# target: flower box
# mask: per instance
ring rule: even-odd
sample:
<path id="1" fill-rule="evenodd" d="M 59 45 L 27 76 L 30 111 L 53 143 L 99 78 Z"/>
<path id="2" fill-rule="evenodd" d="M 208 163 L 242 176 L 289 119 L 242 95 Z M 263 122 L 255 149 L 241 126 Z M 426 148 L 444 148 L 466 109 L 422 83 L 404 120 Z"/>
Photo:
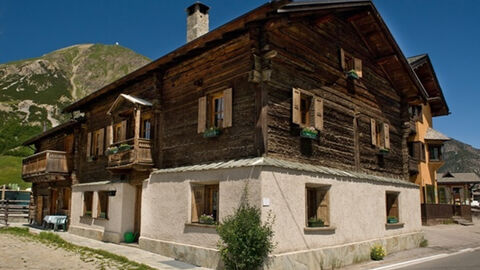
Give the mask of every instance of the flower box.
<path id="1" fill-rule="evenodd" d="M 398 223 L 398 219 L 395 217 L 388 217 L 387 219 L 387 223 L 390 224 L 394 224 Z"/>
<path id="2" fill-rule="evenodd" d="M 353 70 L 349 70 L 346 74 L 347 74 L 347 78 L 352 79 L 359 79 L 359 77 L 356 71 L 352 69 Z"/>
<path id="3" fill-rule="evenodd" d="M 380 148 L 379 151 L 380 154 L 384 155 L 389 153 L 389 149 L 384 148 Z"/>
<path id="4" fill-rule="evenodd" d="M 311 127 L 307 127 L 309 128 L 303 128 L 300 133 L 300 136 L 303 138 L 313 139 L 314 140 L 318 138 L 318 132 L 315 128 Z"/>
<path id="5" fill-rule="evenodd" d="M 116 152 L 122 152 L 127 151 L 133 149 L 133 145 L 126 144 L 122 144 L 118 147 L 118 151 Z"/>
<path id="6" fill-rule="evenodd" d="M 107 156 L 110 155 L 118 153 L 119 149 L 118 147 L 109 147 L 105 152 L 105 153 Z"/>
<path id="7" fill-rule="evenodd" d="M 204 214 L 200 216 L 199 221 L 200 224 L 214 225 L 215 224 L 215 220 L 212 215 L 208 215 Z"/>
<path id="8" fill-rule="evenodd" d="M 316 219 L 312 218 L 308 220 L 308 227 L 324 227 L 325 225 L 324 226 L 324 221 L 320 219 Z"/>
<path id="9" fill-rule="evenodd" d="M 219 136 L 221 132 L 219 128 L 209 128 L 211 129 L 208 129 L 203 133 L 203 137 L 206 138 L 211 138 Z"/>

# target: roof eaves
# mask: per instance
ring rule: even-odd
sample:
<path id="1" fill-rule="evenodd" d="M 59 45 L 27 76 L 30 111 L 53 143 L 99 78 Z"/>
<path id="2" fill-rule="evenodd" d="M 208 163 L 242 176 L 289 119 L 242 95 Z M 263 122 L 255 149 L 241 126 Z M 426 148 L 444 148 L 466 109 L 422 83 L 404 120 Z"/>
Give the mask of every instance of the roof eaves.
<path id="1" fill-rule="evenodd" d="M 22 143 L 23 146 L 27 146 L 33 144 L 38 141 L 44 138 L 62 131 L 66 129 L 76 125 L 84 121 L 82 120 L 84 119 L 77 119 L 73 120 L 69 120 L 69 121 L 59 125 L 39 134 L 32 137 Z"/>

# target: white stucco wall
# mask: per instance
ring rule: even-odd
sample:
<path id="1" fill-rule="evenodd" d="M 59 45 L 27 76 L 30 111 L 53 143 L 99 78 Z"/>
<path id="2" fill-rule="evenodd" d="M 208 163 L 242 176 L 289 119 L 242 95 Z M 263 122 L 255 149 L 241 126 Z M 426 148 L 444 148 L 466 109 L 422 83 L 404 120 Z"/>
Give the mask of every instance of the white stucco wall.
<path id="1" fill-rule="evenodd" d="M 146 238 L 211 248 L 215 248 L 219 238 L 214 228 L 210 228 L 188 225 L 191 221 L 191 183 L 208 184 L 219 183 L 219 220 L 232 213 L 239 203 L 245 186 L 248 181 L 249 200 L 259 206 L 260 196 L 259 168 L 238 168 L 229 169 L 193 172 L 152 174 L 149 180 L 144 182 L 142 196 L 142 214 L 141 237 Z"/>
<path id="2" fill-rule="evenodd" d="M 261 208 L 264 218 L 270 210 L 277 217 L 274 224 L 275 240 L 278 244 L 275 253 L 297 251 L 381 238 L 383 237 L 421 231 L 421 221 L 420 204 L 418 187 L 411 187 L 348 179 L 335 179 L 329 176 L 323 177 L 310 173 L 276 168 L 264 168 L 261 174 L 261 181 L 262 197 L 270 198 L 270 206 Z M 335 227 L 335 231 L 311 232 L 305 232 L 306 208 L 305 188 L 307 183 L 312 184 L 321 184 L 330 185 L 330 224 Z M 386 228 L 386 191 L 399 192 L 399 222 L 404 224 L 403 227 Z"/>
<path id="3" fill-rule="evenodd" d="M 127 183 L 119 183 L 97 184 L 94 183 L 90 184 L 72 185 L 72 206 L 70 232 L 84 236 L 101 240 L 113 242 L 119 242 L 123 241 L 123 233 L 134 230 L 135 196 L 135 187 Z M 87 191 L 94 191 L 92 213 L 92 217 L 97 217 L 98 191 L 111 191 L 116 190 L 115 196 L 108 196 L 108 219 L 100 219 L 88 217 L 83 217 L 83 193 Z"/>

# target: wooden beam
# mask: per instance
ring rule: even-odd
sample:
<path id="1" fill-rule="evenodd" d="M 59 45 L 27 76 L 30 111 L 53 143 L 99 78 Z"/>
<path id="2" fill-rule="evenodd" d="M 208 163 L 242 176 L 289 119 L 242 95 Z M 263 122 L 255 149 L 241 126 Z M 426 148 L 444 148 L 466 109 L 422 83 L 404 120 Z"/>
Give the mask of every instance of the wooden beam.
<path id="1" fill-rule="evenodd" d="M 376 59 L 377 64 L 382 65 L 388 64 L 389 63 L 393 61 L 397 61 L 399 60 L 397 54 L 390 54 L 392 55 L 388 55 L 380 57 Z"/>

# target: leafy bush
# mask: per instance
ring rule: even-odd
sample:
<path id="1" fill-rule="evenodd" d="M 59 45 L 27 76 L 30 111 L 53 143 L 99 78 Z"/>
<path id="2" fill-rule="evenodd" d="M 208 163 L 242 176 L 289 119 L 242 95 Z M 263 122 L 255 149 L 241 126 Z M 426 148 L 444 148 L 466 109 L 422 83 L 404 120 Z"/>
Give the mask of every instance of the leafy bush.
<path id="1" fill-rule="evenodd" d="M 218 245 L 222 259 L 225 265 L 226 269 L 239 270 L 246 269 L 251 270 L 260 268 L 274 248 L 272 227 L 274 220 L 270 214 L 266 222 L 262 224 L 261 217 L 261 212 L 259 208 L 250 205 L 246 200 L 235 210 L 234 214 L 226 217 L 221 224 L 217 226 L 217 231 L 221 239 Z"/>
<path id="2" fill-rule="evenodd" d="M 385 256 L 385 252 L 382 246 L 380 245 L 376 245 L 371 248 L 371 252 L 370 255 L 372 260 L 382 260 Z"/>
<path id="3" fill-rule="evenodd" d="M 423 239 L 420 243 L 420 245 L 419 246 L 423 248 L 424 247 L 428 247 L 428 243 L 429 244 L 427 239 Z"/>

